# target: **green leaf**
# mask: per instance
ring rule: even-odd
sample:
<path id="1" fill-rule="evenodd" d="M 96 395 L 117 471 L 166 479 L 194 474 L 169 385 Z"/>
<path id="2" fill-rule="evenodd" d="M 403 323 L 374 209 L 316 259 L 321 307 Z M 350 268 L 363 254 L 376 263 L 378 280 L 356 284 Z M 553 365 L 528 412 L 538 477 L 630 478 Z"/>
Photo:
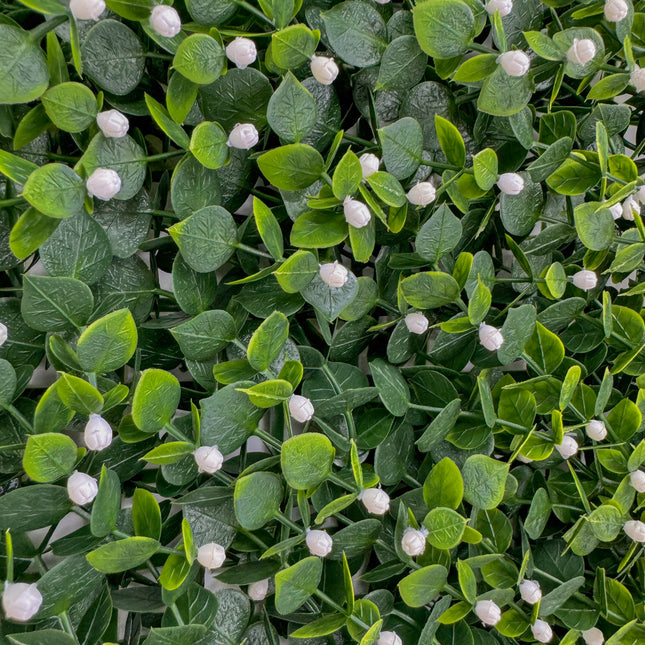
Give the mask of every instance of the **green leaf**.
<path id="1" fill-rule="evenodd" d="M 142 565 L 158 551 L 161 545 L 158 541 L 150 538 L 136 536 L 110 542 L 87 554 L 87 560 L 95 569 L 103 573 L 110 574 L 137 568 Z"/>
<path id="2" fill-rule="evenodd" d="M 154 448 L 150 451 L 143 455 L 142 459 L 150 463 L 161 465 L 171 464 L 175 463 L 184 457 L 191 454 L 196 447 L 191 443 L 183 441 L 175 441 L 162 444 Z"/>
<path id="3" fill-rule="evenodd" d="M 38 249 L 49 237 L 56 229 L 60 223 L 59 219 L 49 217 L 40 213 L 34 207 L 30 207 L 24 211 L 12 228 L 9 241 L 12 253 L 20 260 L 24 260 Z"/>
<path id="4" fill-rule="evenodd" d="M 191 141 L 185 132 L 170 116 L 165 108 L 159 103 L 146 93 L 145 96 L 145 102 L 149 112 L 154 120 L 164 133 L 175 143 L 182 148 L 187 149 L 191 143 Z"/>
<path id="5" fill-rule="evenodd" d="M 311 94 L 295 77 L 292 73 L 288 72 L 283 78 L 281 83 L 269 101 L 267 108 L 267 120 L 273 131 L 282 139 L 290 143 L 296 143 L 302 140 L 312 129 L 316 124 L 318 112 L 315 100 Z"/>
<path id="6" fill-rule="evenodd" d="M 522 111 L 529 101 L 532 94 L 532 88 L 529 74 L 519 77 L 509 76 L 499 64 L 497 68 L 484 82 L 477 103 L 477 108 L 481 111 L 496 116 L 512 116 Z"/>
<path id="7" fill-rule="evenodd" d="M 252 404 L 260 408 L 268 408 L 273 407 L 284 401 L 288 401 L 293 393 L 293 387 L 288 381 L 281 379 L 272 379 L 256 384 L 249 388 L 237 388 L 241 391 L 247 394 Z"/>
<path id="8" fill-rule="evenodd" d="M 99 319 L 86 328 L 79 338 L 77 345 L 78 360 L 85 371 L 105 373 L 122 367 L 133 355 L 137 345 L 137 328 L 131 313 L 128 309 L 120 309 Z"/>
<path id="9" fill-rule="evenodd" d="M 60 218 L 70 217 L 80 211 L 83 207 L 86 194 L 85 185 L 80 176 L 67 166 L 55 163 L 43 166 L 32 172 L 23 189 L 23 196 L 32 206 L 44 214 L 51 217 Z"/>
<path id="10" fill-rule="evenodd" d="M 221 206 L 208 206 L 199 210 L 190 216 L 170 227 L 168 231 L 178 246 L 183 258 L 189 266 L 198 272 L 205 273 L 216 270 L 228 261 L 235 251 L 234 247 L 237 241 L 235 223 L 230 213 Z"/>
<path id="11" fill-rule="evenodd" d="M 73 637 L 62 631 L 51 629 L 45 629 L 38 631 L 20 634 L 14 634 L 9 636 L 9 642 L 13 645 L 76 645 L 77 641 Z"/>
<path id="12" fill-rule="evenodd" d="M 460 289 L 453 277 L 443 272 L 433 271 L 418 273 L 403 279 L 400 284 L 402 295 L 410 305 L 419 309 L 432 309 L 451 304 L 459 298 Z"/>
<path id="13" fill-rule="evenodd" d="M 398 584 L 398 588 L 402 599 L 407 606 L 412 607 L 420 607 L 426 604 L 432 600 L 442 591 L 447 580 L 447 570 L 442 566 L 438 564 L 434 564 L 417 570 L 402 579 Z"/>
<path id="14" fill-rule="evenodd" d="M 348 227 L 344 217 L 341 213 L 333 213 L 326 211 L 311 211 L 301 214 L 291 228 L 290 242 L 294 246 L 302 248 L 326 248 L 334 246 L 340 243 L 347 237 Z M 278 275 L 287 269 L 282 268 L 275 271 Z"/>
<path id="15" fill-rule="evenodd" d="M 358 158 L 349 148 L 338 163 L 334 172 L 332 185 L 334 196 L 339 200 L 344 200 L 347 196 L 351 196 L 358 190 L 362 177 L 362 170 L 360 162 Z"/>
<path id="16" fill-rule="evenodd" d="M 253 210 L 255 222 L 263 242 L 267 249 L 275 260 L 282 260 L 284 249 L 284 243 L 281 228 L 276 218 L 268 207 L 259 198 L 253 197 Z"/>
<path id="17" fill-rule="evenodd" d="M 293 638 L 315 638 L 338 632 L 343 627 L 347 620 L 346 616 L 342 614 L 333 614 L 324 616 L 302 626 L 289 634 Z"/>
<path id="18" fill-rule="evenodd" d="M 319 34 L 312 32 L 305 24 L 296 24 L 277 31 L 272 35 L 271 44 L 271 52 L 273 60 L 278 67 L 285 69 L 294 69 L 302 65 L 309 60 L 316 50 Z"/>
<path id="19" fill-rule="evenodd" d="M 34 530 L 57 524 L 71 509 L 72 504 L 64 487 L 44 484 L 39 485 L 25 486 L 6 493 L 0 497 L 0 530 L 5 531 L 9 529 L 14 533 Z"/>
<path id="20" fill-rule="evenodd" d="M 69 408 L 77 412 L 88 416 L 91 414 L 98 413 L 102 409 L 104 401 L 98 390 L 85 380 L 70 374 L 61 373 L 57 388 L 58 395 L 63 403 Z"/>
<path id="21" fill-rule="evenodd" d="M 196 126 L 192 133 L 189 144 L 190 150 L 197 160 L 205 167 L 211 169 L 215 169 L 219 168 L 227 163 L 229 158 L 229 149 L 227 145 L 228 136 L 224 130 L 219 124 L 214 122 L 204 121 Z"/>
<path id="22" fill-rule="evenodd" d="M 333 51 L 345 62 L 356 67 L 369 67 L 378 63 L 386 47 L 386 26 L 380 14 L 373 6 L 366 3 L 354 1 L 347 1 L 338 4 L 322 14 L 326 37 Z"/>
<path id="23" fill-rule="evenodd" d="M 135 535 L 158 540 L 161 534 L 161 514 L 159 505 L 153 494 L 141 488 L 136 488 L 133 496 L 132 513 L 132 518 Z"/>
<path id="24" fill-rule="evenodd" d="M 375 89 L 398 90 L 408 90 L 422 80 L 427 64 L 427 56 L 421 49 L 415 37 L 411 35 L 401 35 L 390 42 L 382 55 L 378 78 Z"/>
<path id="25" fill-rule="evenodd" d="M 161 369 L 148 369 L 142 373 L 135 390 L 132 403 L 132 417 L 135 424 L 141 431 L 148 433 L 154 433 L 164 428 L 171 420 L 176 410 L 180 400 L 181 390 L 179 383 L 175 376 Z"/>
<path id="26" fill-rule="evenodd" d="M 405 117 L 378 130 L 378 135 L 381 141 L 383 159 L 386 169 L 397 179 L 405 179 L 417 170 L 421 161 L 423 149 L 423 134 L 419 122 L 410 117 Z"/>
<path id="27" fill-rule="evenodd" d="M 316 557 L 308 557 L 277 573 L 275 577 L 276 592 L 275 603 L 276 610 L 283 615 L 289 614 L 297 610 L 316 590 L 321 579 L 323 566 L 322 560 Z"/>
<path id="28" fill-rule="evenodd" d="M 526 345 L 534 332 L 536 315 L 535 308 L 531 305 L 523 305 L 509 311 L 506 319 L 501 329 L 504 340 L 502 346 L 497 352 L 498 358 L 502 364 L 507 364 L 517 359 L 522 353 Z"/>
<path id="29" fill-rule="evenodd" d="M 407 198 L 403 189 L 399 181 L 388 173 L 380 171 L 373 173 L 367 178 L 367 182 L 379 199 L 392 207 L 401 208 L 407 204 Z M 390 221 L 390 230 L 393 230 Z"/>
<path id="30" fill-rule="evenodd" d="M 466 525 L 466 519 L 450 508 L 436 507 L 431 510 L 426 516 L 423 521 L 424 525 L 429 531 L 428 540 L 432 546 L 438 549 L 450 549 L 455 547 L 461 541 Z"/>
<path id="31" fill-rule="evenodd" d="M 310 146 L 302 143 L 294 143 L 267 151 L 258 158 L 258 166 L 268 181 L 276 187 L 283 190 L 298 190 L 306 188 L 319 178 L 324 169 L 324 161 L 319 152 Z"/>
<path id="32" fill-rule="evenodd" d="M 83 131 L 93 123 L 96 117 L 98 110 L 96 98 L 91 90 L 83 84 L 74 82 L 65 82 L 49 88 L 42 97 L 42 104 L 49 118 L 58 128 L 64 131 L 74 133 Z"/>
<path id="33" fill-rule="evenodd" d="M 283 474 L 288 485 L 297 490 L 305 490 L 318 486 L 327 478 L 331 471 L 335 451 L 329 439 L 320 433 L 305 433 L 300 435 L 293 437 L 282 444 L 281 453 L 281 464 Z"/>
<path id="34" fill-rule="evenodd" d="M 222 46 L 211 35 L 197 33 L 189 36 L 183 40 L 177 49 L 173 62 L 173 67 L 186 78 L 192 82 L 201 85 L 206 85 L 214 82 L 222 73 L 226 59 Z"/>
<path id="35" fill-rule="evenodd" d="M 425 223 L 418 232 L 415 243 L 417 253 L 434 265 L 445 255 L 453 250 L 461 239 L 462 231 L 462 224 L 446 205 L 442 203 Z"/>
<path id="36" fill-rule="evenodd" d="M 495 151 L 489 148 L 485 148 L 473 156 L 473 167 L 475 180 L 481 189 L 487 191 L 491 189 L 495 184 L 498 178 L 498 159 Z"/>
<path id="37" fill-rule="evenodd" d="M 261 528 L 274 517 L 279 510 L 283 491 L 280 477 L 272 473 L 264 472 L 255 472 L 248 475 L 238 478 L 235 484 L 234 503 L 236 516 L 241 526 L 246 529 L 252 531 Z"/>
<path id="38" fill-rule="evenodd" d="M 461 403 L 460 399 L 454 399 L 447 404 L 433 420 L 421 436 L 416 442 L 420 451 L 427 452 L 443 441 L 455 424 L 459 416 L 461 409 Z"/>
<path id="39" fill-rule="evenodd" d="M 185 358 L 190 360 L 207 361 L 216 357 L 219 352 L 235 339 L 236 335 L 235 321 L 228 312 L 221 310 L 209 310 L 199 314 L 194 318 L 171 329 L 172 336 L 178 343 Z"/>
<path id="40" fill-rule="evenodd" d="M 45 57 L 37 41 L 33 40 L 28 32 L 12 24 L 0 24 L 0 59 L 3 63 L 0 72 L 0 104 L 11 104 L 28 103 L 38 98 L 47 88 L 49 80 L 49 72 Z"/>
<path id="41" fill-rule="evenodd" d="M 495 54 L 480 54 L 465 60 L 459 67 L 453 76 L 453 81 L 463 83 L 470 83 L 482 81 L 493 73 L 497 68 L 497 60 L 498 56 Z"/>
<path id="42" fill-rule="evenodd" d="M 469 5 L 461 0 L 439 0 L 431 3 L 422 3 L 416 6 L 413 11 L 414 29 L 421 48 L 429 55 L 438 59 L 447 59 L 459 56 L 465 53 L 474 33 L 475 19 Z"/>
<path id="43" fill-rule="evenodd" d="M 379 396 L 389 412 L 395 416 L 401 416 L 405 415 L 409 408 L 410 400 L 410 394 L 408 386 L 398 369 L 390 365 L 381 359 L 376 359 L 370 363 L 370 369 L 374 383 L 379 392 Z"/>
<path id="44" fill-rule="evenodd" d="M 46 433 L 29 436 L 23 457 L 23 467 L 27 475 L 36 482 L 51 482 L 72 473 L 77 457 L 77 447 L 73 440 L 68 436 L 56 433 Z"/>
<path id="45" fill-rule="evenodd" d="M 445 457 L 435 465 L 428 475 L 423 485 L 423 495 L 426 506 L 430 509 L 437 507 L 445 507 L 453 509 L 457 509 L 461 503 L 464 491 L 464 486 L 462 477 L 458 467 L 450 458 Z"/>
<path id="46" fill-rule="evenodd" d="M 117 519 L 121 506 L 121 483 L 119 477 L 115 471 L 107 469 L 102 466 L 97 495 L 92 505 L 92 509 L 90 521 L 90 526 L 92 534 L 98 537 L 105 537 L 115 530 L 117 525 Z"/>
<path id="47" fill-rule="evenodd" d="M 489 509 L 496 508 L 502 500 L 508 472 L 508 464 L 504 463 L 483 455 L 471 455 L 466 461 L 462 470 L 462 474 L 464 481 L 464 498 L 472 505 L 482 509 Z"/>
<path id="48" fill-rule="evenodd" d="M 252 367 L 259 371 L 267 370 L 280 353 L 289 336 L 289 322 L 285 315 L 276 311 L 263 322 L 254 333 L 249 342 L 247 352 L 247 357 Z"/>
<path id="49" fill-rule="evenodd" d="M 449 121 L 438 114 L 435 114 L 435 128 L 438 141 L 449 163 L 461 167 L 465 166 L 466 156 L 465 145 L 461 134 L 457 128 Z"/>

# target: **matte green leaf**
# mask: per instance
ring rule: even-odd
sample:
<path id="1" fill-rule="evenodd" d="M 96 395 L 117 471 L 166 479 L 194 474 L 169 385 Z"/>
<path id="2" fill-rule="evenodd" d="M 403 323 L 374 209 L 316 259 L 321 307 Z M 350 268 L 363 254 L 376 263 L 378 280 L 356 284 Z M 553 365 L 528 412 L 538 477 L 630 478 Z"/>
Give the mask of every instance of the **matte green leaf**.
<path id="1" fill-rule="evenodd" d="M 259 371 L 267 370 L 280 353 L 289 336 L 289 322 L 285 315 L 276 311 L 263 322 L 254 333 L 249 342 L 247 352 L 247 357 L 252 367 Z"/>
<path id="2" fill-rule="evenodd" d="M 235 321 L 230 314 L 222 310 L 209 310 L 199 314 L 194 318 L 171 329 L 171 333 L 179 345 L 186 359 L 204 361 L 212 359 L 226 346 L 235 339 L 236 333 Z"/>
<path id="3" fill-rule="evenodd" d="M 142 565 L 160 549 L 159 541 L 150 538 L 136 536 L 118 540 L 108 543 L 89 553 L 86 557 L 90 564 L 97 570 L 106 574 L 119 572 L 137 568 Z"/>
<path id="4" fill-rule="evenodd" d="M 280 477 L 272 473 L 264 472 L 256 472 L 237 479 L 235 486 L 234 501 L 236 516 L 241 526 L 248 530 L 256 530 L 262 527 L 273 518 L 280 507 L 283 491 Z"/>
<path id="5" fill-rule="evenodd" d="M 400 287 L 404 298 L 410 305 L 419 309 L 432 309 L 450 304 L 458 299 L 460 291 L 459 286 L 452 276 L 442 272 L 433 271 L 414 274 L 402 280 Z"/>
<path id="6" fill-rule="evenodd" d="M 508 464 L 504 463 L 483 455 L 474 455 L 467 458 L 462 471 L 464 482 L 464 494 L 466 501 L 479 508 L 490 509 L 497 507 L 502 500 L 508 472 Z"/>
<path id="7" fill-rule="evenodd" d="M 275 577 L 276 591 L 275 605 L 278 612 L 283 615 L 289 614 L 295 611 L 316 591 L 322 575 L 323 564 L 321 559 L 316 557 L 308 557 L 277 573 Z"/>
<path id="8" fill-rule="evenodd" d="M 227 163 L 229 155 L 229 149 L 227 145 L 228 136 L 222 127 L 217 123 L 205 121 L 196 126 L 192 133 L 189 146 L 192 153 L 203 166 L 210 169 L 215 169 L 219 168 Z"/>
<path id="9" fill-rule="evenodd" d="M 70 374 L 61 373 L 57 388 L 58 395 L 65 405 L 76 412 L 86 415 L 97 413 L 102 409 L 104 401 L 99 391 L 93 386 L 85 380 Z"/>
<path id="10" fill-rule="evenodd" d="M 261 155 L 258 159 L 258 166 L 268 181 L 276 187 L 283 190 L 298 190 L 306 188 L 319 178 L 324 168 L 324 161 L 319 152 L 310 146 L 300 143 L 295 143 L 270 150 Z"/>
<path id="11" fill-rule="evenodd" d="M 51 482 L 72 473 L 77 457 L 77 446 L 71 438 L 65 435 L 56 433 L 46 433 L 29 436 L 23 458 L 23 467 L 30 478 L 38 482 Z"/>
<path id="12" fill-rule="evenodd" d="M 137 328 L 130 311 L 126 309 L 121 309 L 105 316 L 91 324 L 81 335 L 77 344 L 77 352 L 79 361 L 84 370 L 90 372 L 107 372 L 112 371 L 124 365 L 133 355 L 137 345 Z"/>
<path id="13" fill-rule="evenodd" d="M 417 570 L 402 579 L 398 584 L 399 592 L 403 601 L 410 607 L 420 607 L 431 601 L 442 591 L 447 580 L 447 572 L 445 568 L 437 563 Z"/>
<path id="14" fill-rule="evenodd" d="M 98 111 L 97 101 L 92 91 L 83 84 L 74 82 L 66 82 L 54 86 L 45 92 L 41 100 L 47 114 L 56 127 L 67 132 L 80 132 L 88 127 L 93 123 Z"/>
<path id="15" fill-rule="evenodd" d="M 415 242 L 417 253 L 429 262 L 434 264 L 442 257 L 453 250 L 460 240 L 462 233 L 462 224 L 446 205 L 442 204 L 425 223 L 418 232 Z"/>
<path id="16" fill-rule="evenodd" d="M 176 377 L 166 371 L 158 369 L 148 369 L 142 373 L 135 390 L 132 403 L 132 418 L 137 427 L 142 431 L 148 433 L 157 432 L 170 422 L 179 404 L 181 389 Z"/>
<path id="17" fill-rule="evenodd" d="M 32 206 L 44 214 L 51 217 L 60 218 L 70 217 L 80 211 L 83 207 L 86 194 L 85 185 L 80 176 L 67 166 L 55 163 L 43 166 L 32 172 L 23 189 L 23 196 Z"/>
<path id="18" fill-rule="evenodd" d="M 430 509 L 437 507 L 445 507 L 453 509 L 457 509 L 461 503 L 463 497 L 464 487 L 463 480 L 458 467 L 450 458 L 445 457 L 434 466 L 428 475 L 423 486 L 423 495 L 426 506 Z"/>
<path id="19" fill-rule="evenodd" d="M 173 61 L 173 67 L 189 80 L 197 84 L 206 85 L 215 81 L 223 71 L 226 59 L 222 46 L 209 34 L 192 34 L 183 40 L 178 48 Z"/>
<path id="20" fill-rule="evenodd" d="M 398 369 L 388 364 L 381 359 L 376 359 L 370 363 L 370 369 L 374 383 L 378 390 L 380 398 L 390 413 L 396 416 L 401 416 L 405 415 L 409 408 L 410 398 L 410 394 L 408 386 Z"/>
<path id="21" fill-rule="evenodd" d="M 270 99 L 267 108 L 267 120 L 273 131 L 282 139 L 290 143 L 296 143 L 302 140 L 312 129 L 316 123 L 318 114 L 316 103 L 312 95 L 295 77 L 292 73 L 288 72 Z"/>
<path id="22" fill-rule="evenodd" d="M 297 490 L 305 490 L 317 486 L 327 478 L 330 472 L 335 454 L 335 450 L 327 437 L 318 433 L 305 433 L 292 438 L 283 443 L 281 450 L 281 461 L 282 471 L 288 485 Z"/>

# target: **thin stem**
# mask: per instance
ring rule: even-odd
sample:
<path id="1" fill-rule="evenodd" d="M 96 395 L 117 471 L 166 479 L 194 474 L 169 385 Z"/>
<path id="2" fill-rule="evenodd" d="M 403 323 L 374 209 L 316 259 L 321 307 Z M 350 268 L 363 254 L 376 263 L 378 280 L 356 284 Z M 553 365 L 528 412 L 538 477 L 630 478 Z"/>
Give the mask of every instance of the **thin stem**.
<path id="1" fill-rule="evenodd" d="M 280 511 L 275 511 L 274 517 L 281 523 L 292 530 L 297 533 L 303 533 L 304 529 L 296 524 L 289 518 L 285 514 Z"/>
<path id="2" fill-rule="evenodd" d="M 282 442 L 276 438 L 264 431 L 259 428 L 257 428 L 254 432 L 255 435 L 264 441 L 264 442 L 278 450 L 282 449 L 281 448 Z"/>
<path id="3" fill-rule="evenodd" d="M 33 41 L 38 43 L 49 31 L 51 31 L 68 19 L 68 15 L 60 15 L 38 25 L 28 33 Z"/>
<path id="4" fill-rule="evenodd" d="M 170 608 L 172 612 L 175 619 L 180 626 L 184 626 L 185 624 L 181 615 L 175 603 L 170 604 Z"/>
<path id="5" fill-rule="evenodd" d="M 75 633 L 68 615 L 67 611 L 63 611 L 57 616 L 60 623 L 65 632 L 71 636 L 74 640 L 74 641 L 78 643 L 78 640 Z"/>
<path id="6" fill-rule="evenodd" d="M 161 153 L 140 158 L 140 161 L 148 162 L 152 162 L 169 158 L 176 156 L 185 154 L 186 151 L 182 149 L 183 150 L 176 150 L 164 153 Z"/>
<path id="7" fill-rule="evenodd" d="M 0 201 L 0 208 L 5 208 L 18 204 L 25 203 L 26 200 L 22 197 L 18 197 L 9 199 L 1 200 Z"/>
<path id="8" fill-rule="evenodd" d="M 170 435 L 179 440 L 189 443 L 194 444 L 194 441 L 182 432 L 170 422 L 163 427 Z"/>
<path id="9" fill-rule="evenodd" d="M 273 27 L 275 27 L 275 23 L 269 18 L 264 14 L 253 6 L 244 0 L 235 0 L 235 4 L 264 21 L 271 25 Z"/>
<path id="10" fill-rule="evenodd" d="M 31 434 L 34 432 L 32 424 L 22 415 L 22 413 L 11 404 L 8 404 L 5 409 Z"/>
<path id="11" fill-rule="evenodd" d="M 263 258 L 267 258 L 273 260 L 273 258 L 270 254 L 260 251 L 255 248 L 239 242 L 232 244 L 233 247 L 239 250 L 245 251 Z"/>

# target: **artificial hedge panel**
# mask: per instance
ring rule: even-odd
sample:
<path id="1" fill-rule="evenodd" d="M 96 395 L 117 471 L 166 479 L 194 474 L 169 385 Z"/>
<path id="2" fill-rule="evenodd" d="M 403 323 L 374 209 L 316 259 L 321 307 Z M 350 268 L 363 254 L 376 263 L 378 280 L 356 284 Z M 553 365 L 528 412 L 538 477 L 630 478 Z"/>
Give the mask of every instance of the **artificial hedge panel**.
<path id="1" fill-rule="evenodd" d="M 174 6 L 137 0 L 24 0 L 4 3 L 0 17 L 0 291 L 0 576 L 2 581 L 1 645 L 277 645 L 281 643 L 387 645 L 499 645 L 540 642 L 628 645 L 645 642 L 644 493 L 645 324 L 642 317 L 644 244 L 642 159 L 645 22 L 642 3 L 553 0 L 430 0 L 402 3 L 312 0 L 187 0 Z"/>

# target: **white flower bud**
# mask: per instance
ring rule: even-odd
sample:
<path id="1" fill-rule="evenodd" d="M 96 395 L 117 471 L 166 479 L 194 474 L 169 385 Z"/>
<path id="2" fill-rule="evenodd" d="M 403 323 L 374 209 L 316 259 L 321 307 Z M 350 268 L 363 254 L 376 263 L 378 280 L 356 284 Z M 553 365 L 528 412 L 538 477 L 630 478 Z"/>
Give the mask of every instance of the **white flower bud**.
<path id="1" fill-rule="evenodd" d="M 43 598 L 35 583 L 29 584 L 20 582 L 16 583 L 5 582 L 4 590 L 2 596 L 2 606 L 5 616 L 8 620 L 24 622 L 30 620 L 38 611 L 42 603 Z"/>
<path id="2" fill-rule="evenodd" d="M 306 538 L 306 544 L 311 554 L 320 557 L 326 557 L 331 552 L 333 545 L 333 541 L 330 535 L 325 530 L 307 529 Z"/>
<path id="3" fill-rule="evenodd" d="M 231 131 L 228 138 L 227 145 L 230 147 L 248 150 L 255 146 L 259 140 L 259 134 L 255 126 L 249 123 L 243 124 L 237 123 Z"/>
<path id="4" fill-rule="evenodd" d="M 369 224 L 371 217 L 368 207 L 363 203 L 348 196 L 343 202 L 344 214 L 347 223 L 356 228 L 362 228 Z"/>
<path id="5" fill-rule="evenodd" d="M 623 206 L 620 202 L 609 207 L 612 217 L 615 220 L 619 219 L 622 216 Z"/>
<path id="6" fill-rule="evenodd" d="M 0 348 L 5 343 L 8 337 L 8 328 L 2 323 L 0 323 Z"/>
<path id="7" fill-rule="evenodd" d="M 222 566 L 226 558 L 226 551 L 221 545 L 211 542 L 199 547 L 197 557 L 199 563 L 204 567 L 208 569 L 216 569 Z"/>
<path id="8" fill-rule="evenodd" d="M 630 74 L 630 83 L 633 85 L 637 92 L 641 92 L 645 90 L 645 68 L 641 68 L 637 65 L 635 65 L 633 70 Z"/>
<path id="9" fill-rule="evenodd" d="M 496 351 L 503 345 L 504 339 L 501 331 L 494 327 L 485 323 L 481 323 L 479 327 L 479 338 L 481 345 L 490 351 Z"/>
<path id="10" fill-rule="evenodd" d="M 423 529 L 419 530 L 409 527 L 405 531 L 402 537 L 401 544 L 402 550 L 408 555 L 412 557 L 421 555 L 425 552 L 426 546 L 426 537 L 428 533 L 427 529 Z"/>
<path id="11" fill-rule="evenodd" d="M 85 473 L 75 471 L 67 480 L 67 490 L 69 498 L 77 505 L 82 506 L 91 503 L 95 498 L 98 492 L 98 484 L 96 479 Z"/>
<path id="12" fill-rule="evenodd" d="M 341 264 L 337 261 L 320 265 L 319 274 L 322 280 L 331 287 L 340 288 L 347 282 L 348 276 L 348 270 Z"/>
<path id="13" fill-rule="evenodd" d="M 534 624 L 531 625 L 531 630 L 535 639 L 541 643 L 547 643 L 551 641 L 553 637 L 553 633 L 552 629 L 548 623 L 540 619 L 537 619 Z"/>
<path id="14" fill-rule="evenodd" d="M 638 470 L 630 473 L 630 482 L 633 488 L 639 493 L 645 493 L 645 472 Z"/>
<path id="15" fill-rule="evenodd" d="M 396 633 L 392 631 L 385 631 L 381 632 L 377 641 L 377 645 L 402 645 L 402 641 L 400 637 Z"/>
<path id="16" fill-rule="evenodd" d="M 105 10 L 106 6 L 104 0 L 70 0 L 69 7 L 70 10 L 75 19 L 80 20 L 98 20 L 101 15 Z"/>
<path id="17" fill-rule="evenodd" d="M 601 630 L 596 627 L 590 629 L 582 632 L 582 637 L 586 644 L 587 645 L 603 645 L 605 641 L 604 636 Z"/>
<path id="18" fill-rule="evenodd" d="M 433 184 L 428 181 L 420 182 L 413 186 L 407 193 L 407 198 L 410 203 L 417 206 L 426 206 L 434 201 L 436 196 L 436 190 Z"/>
<path id="19" fill-rule="evenodd" d="M 380 159 L 375 155 L 371 153 L 363 153 L 359 159 L 361 165 L 362 171 L 362 178 L 366 179 L 373 174 L 379 170 L 380 163 Z"/>
<path id="20" fill-rule="evenodd" d="M 508 195 L 517 195 L 521 193 L 524 188 L 524 180 L 518 173 L 503 173 L 498 177 L 497 185 L 501 192 Z"/>
<path id="21" fill-rule="evenodd" d="M 623 201 L 622 206 L 622 216 L 625 220 L 630 221 L 634 221 L 634 213 L 640 213 L 640 206 L 637 200 L 632 196 L 631 196 Z"/>
<path id="22" fill-rule="evenodd" d="M 604 15 L 607 21 L 616 23 L 621 21 L 628 15 L 629 9 L 625 0 L 606 0 L 604 7 Z"/>
<path id="23" fill-rule="evenodd" d="M 383 490 L 379 488 L 369 488 L 361 491 L 358 497 L 363 503 L 368 512 L 377 515 L 383 515 L 388 512 L 390 504 L 390 499 L 388 494 Z"/>
<path id="24" fill-rule="evenodd" d="M 337 77 L 339 73 L 339 67 L 333 58 L 322 56 L 317 56 L 313 55 L 311 60 L 310 67 L 312 74 L 316 81 L 324 85 L 330 85 Z"/>
<path id="25" fill-rule="evenodd" d="M 422 334 L 427 331 L 429 324 L 427 317 L 421 312 L 412 312 L 407 314 L 404 320 L 408 330 L 411 333 L 418 334 Z"/>
<path id="26" fill-rule="evenodd" d="M 596 54 L 596 48 L 594 42 L 590 39 L 580 39 L 574 38 L 572 44 L 567 53 L 567 58 L 571 63 L 583 66 L 592 60 Z"/>
<path id="27" fill-rule="evenodd" d="M 501 17 L 508 16 L 506 15 L 510 14 L 513 8 L 513 4 L 512 0 L 490 0 L 486 5 L 486 9 L 489 14 L 493 16 L 496 11 L 498 11 Z"/>
<path id="28" fill-rule="evenodd" d="M 254 41 L 250 39 L 241 37 L 236 37 L 232 42 L 228 44 L 225 51 L 227 58 L 233 62 L 239 69 L 243 69 L 255 62 L 257 55 L 257 50 Z"/>
<path id="29" fill-rule="evenodd" d="M 314 415 L 314 407 L 310 399 L 301 395 L 293 394 L 289 400 L 289 411 L 291 416 L 298 422 L 304 423 L 310 420 Z"/>
<path id="30" fill-rule="evenodd" d="M 573 435 L 568 434 L 564 436 L 561 444 L 556 444 L 555 447 L 563 459 L 567 460 L 578 452 L 578 444 L 576 440 Z"/>
<path id="31" fill-rule="evenodd" d="M 254 601 L 258 602 L 264 600 L 268 592 L 269 584 L 269 579 L 265 579 L 250 584 L 247 590 L 248 596 Z"/>
<path id="32" fill-rule="evenodd" d="M 84 430 L 84 442 L 88 449 L 98 451 L 105 449 L 112 443 L 113 437 L 112 429 L 109 423 L 98 414 L 91 414 Z"/>
<path id="33" fill-rule="evenodd" d="M 173 7 L 166 5 L 157 5 L 152 10 L 150 18 L 150 24 L 154 31 L 164 37 L 171 38 L 177 35 L 181 30 L 181 19 L 178 13 Z"/>
<path id="34" fill-rule="evenodd" d="M 387 4 L 392 0 L 373 0 L 377 3 L 383 5 Z"/>
<path id="35" fill-rule="evenodd" d="M 586 433 L 589 438 L 596 441 L 600 441 L 606 438 L 607 434 L 606 426 L 603 421 L 597 419 L 593 419 L 587 423 L 586 428 Z"/>
<path id="36" fill-rule="evenodd" d="M 97 168 L 86 181 L 86 187 L 90 197 L 95 196 L 100 200 L 107 201 L 116 195 L 121 190 L 121 180 L 117 172 L 111 169 L 103 168 Z"/>
<path id="37" fill-rule="evenodd" d="M 581 270 L 573 275 L 572 280 L 573 284 L 577 287 L 585 291 L 593 290 L 596 286 L 598 281 L 597 276 L 594 271 L 586 270 Z"/>
<path id="38" fill-rule="evenodd" d="M 498 56 L 497 61 L 508 75 L 514 77 L 522 77 L 528 73 L 530 66 L 530 58 L 526 53 L 520 50 L 514 50 L 505 52 Z"/>
<path id="39" fill-rule="evenodd" d="M 525 580 L 519 585 L 519 589 L 522 600 L 532 605 L 536 603 L 541 599 L 542 595 L 540 584 L 536 581 L 530 580 Z"/>
<path id="40" fill-rule="evenodd" d="M 626 534 L 634 541 L 640 543 L 645 542 L 645 525 L 642 521 L 634 520 L 630 520 L 625 523 L 623 529 Z"/>
<path id="41" fill-rule="evenodd" d="M 192 453 L 200 473 L 204 473 L 213 474 L 221 469 L 224 459 L 224 457 L 217 446 L 201 446 Z"/>
<path id="42" fill-rule="evenodd" d="M 475 612 L 484 625 L 488 625 L 493 626 L 497 624 L 501 618 L 501 609 L 496 603 L 490 600 L 481 600 L 476 603 Z"/>
<path id="43" fill-rule="evenodd" d="M 113 109 L 101 112 L 97 115 L 96 120 L 98 126 L 105 137 L 114 138 L 123 138 L 128 132 L 129 126 L 129 122 L 128 118 L 116 109 Z"/>

